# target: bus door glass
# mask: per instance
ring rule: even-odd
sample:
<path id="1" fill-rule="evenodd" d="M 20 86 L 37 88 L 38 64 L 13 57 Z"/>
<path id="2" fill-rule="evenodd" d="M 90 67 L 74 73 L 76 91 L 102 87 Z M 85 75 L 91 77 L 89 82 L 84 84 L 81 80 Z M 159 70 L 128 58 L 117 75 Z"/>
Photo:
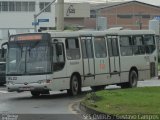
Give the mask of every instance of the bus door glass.
<path id="1" fill-rule="evenodd" d="M 95 72 L 97 76 L 98 73 L 100 77 L 100 74 L 106 74 L 109 70 L 108 71 L 109 67 L 107 65 L 108 61 L 107 57 L 106 42 L 105 37 L 98 37 L 100 36 L 96 37 L 95 36 L 94 41 L 95 56 L 95 69 L 96 67 Z"/>
<path id="2" fill-rule="evenodd" d="M 120 81 L 120 59 L 119 52 L 118 41 L 118 37 L 116 36 L 107 36 L 108 51 L 109 53 L 109 60 L 110 74 L 112 82 L 116 82 Z"/>
<path id="3" fill-rule="evenodd" d="M 91 79 L 92 81 L 94 78 L 95 69 L 94 68 L 94 61 L 93 50 L 92 37 L 85 36 L 84 38 L 82 35 L 81 40 L 81 41 L 82 56 L 84 57 L 82 57 L 83 63 L 83 73 L 85 81 L 86 82 L 88 82 L 84 84 L 88 85 L 91 85 L 92 83 Z"/>
<path id="4" fill-rule="evenodd" d="M 147 65 L 149 66 L 150 72 L 150 77 L 155 77 L 158 73 L 156 72 L 158 72 L 157 68 L 158 70 L 157 66 L 157 62 L 158 60 L 156 48 L 156 43 L 155 39 L 153 35 L 144 35 L 144 41 L 146 53 L 145 60 L 146 60 L 148 64 Z"/>

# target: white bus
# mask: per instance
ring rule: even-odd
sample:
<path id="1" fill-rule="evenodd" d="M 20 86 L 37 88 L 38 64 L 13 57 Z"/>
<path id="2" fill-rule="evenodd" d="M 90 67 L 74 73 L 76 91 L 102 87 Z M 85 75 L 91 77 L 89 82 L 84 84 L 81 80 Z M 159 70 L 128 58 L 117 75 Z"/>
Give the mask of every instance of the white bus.
<path id="1" fill-rule="evenodd" d="M 87 31 L 65 32 L 57 32 L 35 33 L 20 34 L 11 36 L 8 43 L 8 48 L 6 65 L 6 69 L 7 88 L 9 92 L 17 91 L 18 92 L 27 91 L 31 91 L 32 96 L 39 96 L 42 94 L 49 94 L 49 91 L 60 90 L 66 90 L 71 95 L 76 95 L 80 93 L 82 87 L 90 86 L 94 90 L 104 89 L 106 85 L 110 85 L 115 84 L 120 86 L 123 88 L 128 88 L 137 87 L 137 80 L 145 80 L 157 76 L 157 60 L 158 62 L 157 54 L 157 50 L 155 36 L 153 31 L 145 30 L 110 30 L 106 31 Z"/>

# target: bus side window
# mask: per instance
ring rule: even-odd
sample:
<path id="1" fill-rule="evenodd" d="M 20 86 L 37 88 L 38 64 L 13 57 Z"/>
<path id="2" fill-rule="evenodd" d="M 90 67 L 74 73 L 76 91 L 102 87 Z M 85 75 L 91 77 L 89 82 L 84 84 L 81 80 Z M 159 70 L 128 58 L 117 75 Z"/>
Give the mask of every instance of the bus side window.
<path id="1" fill-rule="evenodd" d="M 131 37 L 127 36 L 121 36 L 120 39 L 120 47 L 121 55 L 124 56 L 132 56 L 133 54 L 132 48 L 132 44 Z"/>
<path id="2" fill-rule="evenodd" d="M 108 42 L 109 56 L 111 57 L 115 56 L 119 56 L 118 44 L 117 39 L 118 38 L 108 38 Z"/>
<path id="3" fill-rule="evenodd" d="M 87 49 L 86 51 L 87 48 L 85 43 L 85 39 L 81 39 L 81 42 L 82 46 L 81 44 L 82 48 L 82 54 L 83 58 L 87 58 Z"/>
<path id="4" fill-rule="evenodd" d="M 108 48 L 109 56 L 112 57 L 113 56 L 112 43 L 112 39 L 110 38 L 108 38 Z"/>
<path id="5" fill-rule="evenodd" d="M 95 37 L 94 42 L 95 50 L 95 54 L 97 58 L 105 58 L 107 55 L 106 47 L 105 38 L 103 37 Z"/>
<path id="6" fill-rule="evenodd" d="M 141 36 L 133 36 L 133 50 L 135 51 L 133 51 L 135 55 L 140 55 L 145 54 L 145 48 L 143 40 L 143 37 Z"/>
<path id="7" fill-rule="evenodd" d="M 64 47 L 62 43 L 57 43 L 61 46 L 62 50 L 62 54 L 60 55 L 57 54 L 56 48 L 56 44 L 53 44 L 53 69 L 54 71 L 58 71 L 63 69 L 65 64 L 64 51 Z"/>
<path id="8" fill-rule="evenodd" d="M 145 35 L 144 38 L 145 49 L 147 54 L 150 54 L 154 52 L 152 51 L 154 51 L 156 47 L 155 46 L 154 36 L 150 35 Z"/>
<path id="9" fill-rule="evenodd" d="M 67 38 L 65 42 L 66 44 L 66 49 L 67 59 L 70 60 L 75 60 L 80 59 L 80 51 L 78 38 Z"/>

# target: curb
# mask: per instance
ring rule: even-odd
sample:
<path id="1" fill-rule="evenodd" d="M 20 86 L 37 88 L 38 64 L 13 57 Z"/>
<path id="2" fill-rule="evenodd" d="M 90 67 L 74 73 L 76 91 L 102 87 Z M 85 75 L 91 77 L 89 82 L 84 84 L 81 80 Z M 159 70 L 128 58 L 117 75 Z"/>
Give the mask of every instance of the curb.
<path id="1" fill-rule="evenodd" d="M 90 120 L 90 119 L 97 120 L 125 120 L 123 119 L 122 119 L 118 117 L 117 117 L 114 115 L 108 114 L 101 112 L 98 111 L 90 108 L 85 105 L 81 102 L 80 101 L 79 108 L 79 109 L 85 113 L 86 113 L 87 117 L 86 115 L 86 120 L 88 118 Z"/>
<path id="2" fill-rule="evenodd" d="M 86 115 L 87 118 L 86 119 L 88 118 L 90 120 L 90 119 L 95 120 L 127 120 L 122 118 L 121 118 L 115 115 L 105 113 L 97 111 L 97 110 L 92 109 L 88 107 L 82 103 L 80 101 L 79 108 L 79 109 L 85 113 L 86 113 L 87 117 Z"/>
<path id="3" fill-rule="evenodd" d="M 106 113 L 102 113 L 98 111 L 92 109 L 88 107 L 81 102 L 80 102 L 79 106 L 80 110 L 86 113 L 91 114 L 104 114 Z"/>

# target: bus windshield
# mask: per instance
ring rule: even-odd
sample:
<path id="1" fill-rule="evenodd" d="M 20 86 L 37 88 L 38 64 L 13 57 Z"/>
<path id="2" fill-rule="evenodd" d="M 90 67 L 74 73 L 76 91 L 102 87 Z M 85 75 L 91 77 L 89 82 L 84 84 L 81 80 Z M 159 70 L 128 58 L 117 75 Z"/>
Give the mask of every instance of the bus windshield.
<path id="1" fill-rule="evenodd" d="M 9 45 L 8 55 L 7 62 L 7 74 L 42 74 L 46 73 L 51 72 L 50 54 L 50 51 L 49 46 L 47 42 L 33 41 L 31 42 L 24 42 L 20 43 L 16 42 L 11 42 Z"/>

